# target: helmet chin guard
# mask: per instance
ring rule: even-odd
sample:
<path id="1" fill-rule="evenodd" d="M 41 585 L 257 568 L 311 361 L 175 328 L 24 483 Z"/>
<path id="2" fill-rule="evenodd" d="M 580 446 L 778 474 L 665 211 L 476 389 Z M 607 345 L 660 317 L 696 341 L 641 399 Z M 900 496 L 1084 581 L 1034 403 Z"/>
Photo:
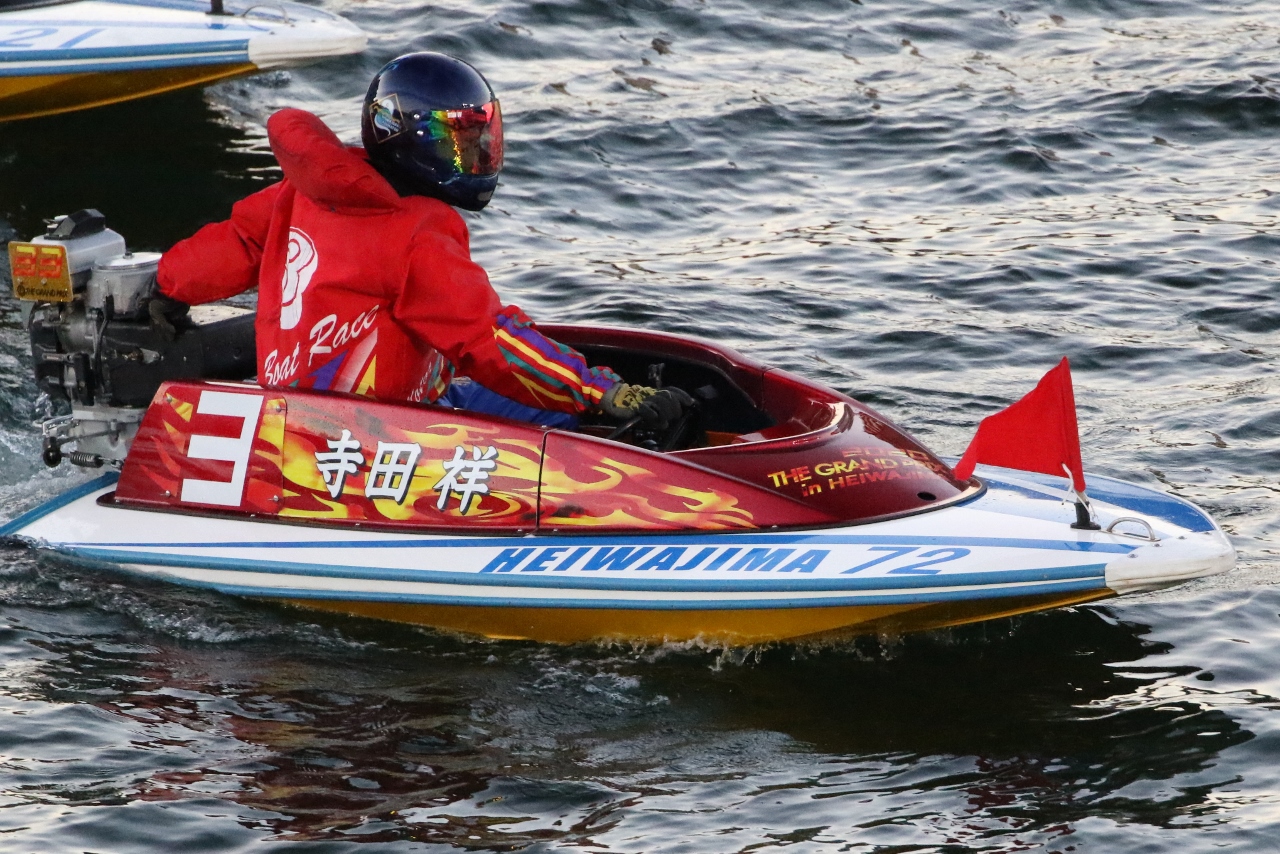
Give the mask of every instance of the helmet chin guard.
<path id="1" fill-rule="evenodd" d="M 489 202 L 496 188 L 503 157 L 502 119 L 499 103 L 487 81 L 470 64 L 442 54 L 423 52 L 404 55 L 388 63 L 374 78 L 367 93 L 362 114 L 362 140 L 371 162 L 401 194 L 419 194 L 434 197 L 466 210 L 479 211 Z"/>

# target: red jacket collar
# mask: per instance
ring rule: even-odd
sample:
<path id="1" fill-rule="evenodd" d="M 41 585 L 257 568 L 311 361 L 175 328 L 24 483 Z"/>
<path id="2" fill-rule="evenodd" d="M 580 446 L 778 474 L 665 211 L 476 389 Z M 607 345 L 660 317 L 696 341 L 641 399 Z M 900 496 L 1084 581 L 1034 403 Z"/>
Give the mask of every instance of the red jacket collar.
<path id="1" fill-rule="evenodd" d="M 269 142 L 286 178 L 296 190 L 320 205 L 345 213 L 360 214 L 387 212 L 400 207 L 400 197 L 390 185 L 365 159 L 361 150 L 346 148 L 338 138 L 317 116 L 302 110 L 290 108 L 276 112 L 267 122 Z"/>

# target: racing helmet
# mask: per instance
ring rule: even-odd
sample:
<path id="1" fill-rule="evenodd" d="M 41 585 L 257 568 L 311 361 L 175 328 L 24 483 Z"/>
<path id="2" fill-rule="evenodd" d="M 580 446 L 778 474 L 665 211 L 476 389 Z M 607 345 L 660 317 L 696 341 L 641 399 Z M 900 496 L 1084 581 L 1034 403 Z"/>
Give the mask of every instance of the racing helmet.
<path id="1" fill-rule="evenodd" d="M 384 66 L 374 77 L 365 98 L 361 123 L 362 141 L 371 162 L 400 193 L 428 195 L 469 211 L 482 210 L 494 194 L 503 160 L 503 138 L 499 102 L 485 78 L 468 63 L 439 53 L 419 52 L 400 56 Z"/>

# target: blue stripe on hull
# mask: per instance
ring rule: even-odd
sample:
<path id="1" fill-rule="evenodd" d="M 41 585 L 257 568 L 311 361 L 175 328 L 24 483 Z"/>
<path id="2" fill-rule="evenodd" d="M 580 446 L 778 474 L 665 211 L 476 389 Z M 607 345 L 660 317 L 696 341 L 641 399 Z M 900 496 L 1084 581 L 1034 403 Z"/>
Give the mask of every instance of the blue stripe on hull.
<path id="1" fill-rule="evenodd" d="M 109 31 L 113 29 L 190 31 L 230 35 L 247 31 L 254 34 L 270 32 L 270 28 L 281 23 L 281 19 L 267 17 L 257 18 L 225 17 L 221 20 L 211 20 L 208 14 L 208 4 L 206 1 L 199 20 L 195 18 L 164 21 L 156 19 L 136 18 L 132 19 L 110 18 L 77 18 L 73 20 L 40 17 L 36 8 L 14 11 L 0 11 L 0 25 L 7 29 L 55 27 L 58 31 L 81 32 L 91 29 Z M 308 13 L 314 13 L 320 10 L 308 9 Z M 337 20 L 336 16 L 329 16 L 332 20 Z M 24 16 L 30 13 L 36 13 L 29 17 Z"/>
<path id="2" fill-rule="evenodd" d="M 1215 530 L 1215 525 L 1209 516 L 1189 501 L 1142 486 L 1086 472 L 1088 498 L 1153 517 L 1194 532 L 1207 532 Z M 1066 479 L 1035 473 L 1010 470 L 1010 474 L 1045 488 L 1046 493 L 1038 493 L 1022 485 L 1004 481 L 999 476 L 986 473 L 980 475 L 990 486 L 1011 491 L 1032 498 L 1056 502 L 1061 500 L 1066 484 Z"/>
<path id="3" fill-rule="evenodd" d="M 495 535 L 486 537 L 462 536 L 429 540 L 417 539 L 416 535 L 440 537 L 439 533 L 425 531 L 405 532 L 415 539 L 375 540 L 325 540 L 265 542 L 253 541 L 197 542 L 92 542 L 73 544 L 76 547 L 147 548 L 249 548 L 262 549 L 355 548 L 359 549 L 446 548 L 466 548 L 506 546 L 537 547 L 556 545 L 588 546 L 605 545 L 773 544 L 828 545 L 886 545 L 984 547 L 1031 549 L 1110 554 L 1128 554 L 1138 547 L 1127 544 L 989 537 L 951 537 L 945 536 L 790 533 L 708 533 L 704 532 L 600 535 L 563 534 L 558 536 L 513 536 Z M 267 522 L 275 520 L 245 519 L 254 522 Z"/>
<path id="4" fill-rule="evenodd" d="M 82 47 L 62 49 L 0 51 L 0 63 L 14 62 L 57 61 L 89 59 L 130 58 L 191 54 L 226 53 L 240 53 L 247 56 L 248 41 L 244 39 L 232 40 L 214 40 L 126 46 Z"/>
<path id="5" fill-rule="evenodd" d="M 114 485 L 118 479 L 118 473 L 108 472 L 86 483 L 72 489 L 26 512 L 0 527 L 0 538 L 12 536 L 24 527 L 33 523 L 53 512 L 97 491 Z"/>
<path id="6" fill-rule="evenodd" d="M 18 68 L 0 66 L 0 77 L 32 77 L 63 74 L 122 72 L 151 69 L 249 63 L 248 52 L 203 55 L 188 55 L 165 59 L 104 61 L 91 63 L 68 65 L 55 65 Z"/>
<path id="7" fill-rule="evenodd" d="M 1100 579 L 1085 579 L 1025 586 L 1014 589 L 986 589 L 875 596 L 843 596 L 798 600 L 776 600 L 693 601 L 597 600 L 545 599 L 534 600 L 494 597 L 461 597 L 388 593 L 371 593 L 355 595 L 349 592 L 269 588 L 211 583 L 176 578 L 171 580 L 184 585 L 212 589 L 225 594 L 270 599 L 309 599 L 357 602 L 388 602 L 408 604 L 598 610 L 658 610 L 673 611 L 785 609 L 804 610 L 813 608 L 888 605 L 920 605 L 951 601 L 966 601 L 1102 590 L 1105 586 Z"/>
<path id="8" fill-rule="evenodd" d="M 680 592 L 699 593 L 885 590 L 937 587 L 960 588 L 982 585 L 1034 583 L 1062 580 L 1103 580 L 1105 568 L 1102 564 L 927 576 L 807 578 L 797 576 L 724 580 L 685 575 L 668 578 L 550 576 L 521 573 L 488 573 L 390 568 L 372 568 L 305 563 L 267 562 L 235 558 L 215 558 L 106 549 L 62 548 L 61 553 L 94 561 L 156 566 L 362 580 L 557 589 L 623 590 L 645 592 Z"/>

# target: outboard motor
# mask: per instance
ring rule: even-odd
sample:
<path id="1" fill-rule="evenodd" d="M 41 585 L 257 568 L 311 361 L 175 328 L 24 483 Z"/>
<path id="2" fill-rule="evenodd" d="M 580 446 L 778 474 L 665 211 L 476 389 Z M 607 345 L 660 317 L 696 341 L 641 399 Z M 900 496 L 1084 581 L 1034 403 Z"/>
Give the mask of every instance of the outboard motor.
<path id="1" fill-rule="evenodd" d="M 156 389 L 166 380 L 195 378 L 241 380 L 255 373 L 254 314 L 250 310 L 226 306 L 201 306 L 179 316 L 153 317 L 148 307 L 158 294 L 155 279 L 160 253 L 128 252 L 122 236 L 106 227 L 102 213 L 89 209 L 52 219 L 46 232 L 28 242 L 10 241 L 8 249 L 15 296 L 29 303 L 28 326 L 37 384 L 45 401 L 70 403 L 70 413 L 46 419 L 43 426 L 45 464 L 56 467 L 64 458 L 63 445 L 74 441 L 75 449 L 64 457 L 82 467 L 120 466 Z"/>

